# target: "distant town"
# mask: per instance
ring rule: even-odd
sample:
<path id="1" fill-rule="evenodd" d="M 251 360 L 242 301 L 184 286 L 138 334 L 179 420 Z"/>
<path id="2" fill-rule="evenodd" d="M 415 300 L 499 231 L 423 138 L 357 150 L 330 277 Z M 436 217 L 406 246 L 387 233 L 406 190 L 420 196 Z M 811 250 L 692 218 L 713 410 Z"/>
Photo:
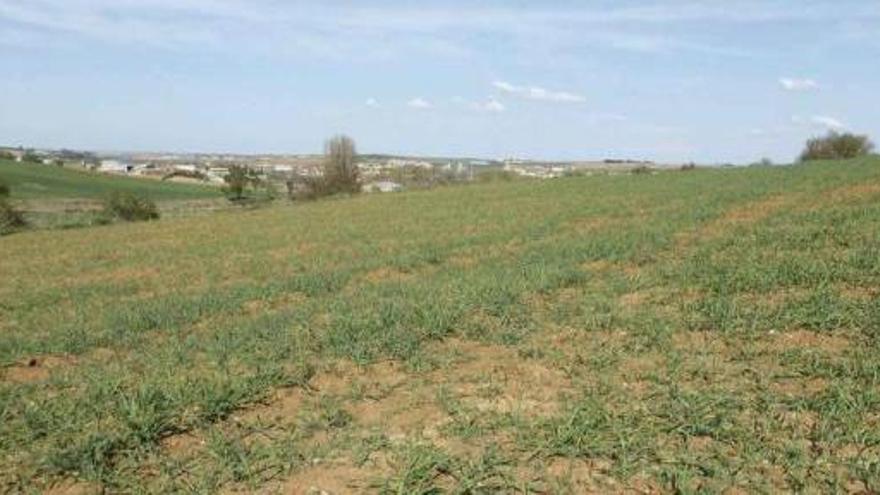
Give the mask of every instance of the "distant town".
<path id="1" fill-rule="evenodd" d="M 244 166 L 259 174 L 263 179 L 282 184 L 292 179 L 322 176 L 322 155 L 303 154 L 293 155 L 252 155 L 196 153 L 113 153 L 67 150 L 29 149 L 18 147 L 0 147 L 0 156 L 20 162 L 46 164 L 83 169 L 103 173 L 177 182 L 209 184 L 222 186 L 230 168 L 235 165 Z M 428 187 L 439 184 L 468 182 L 480 179 L 488 174 L 548 179 L 569 175 L 614 174 L 641 172 L 664 168 L 679 168 L 686 165 L 656 164 L 650 161 L 609 159 L 598 161 L 542 161 L 514 158 L 494 159 L 419 157 L 368 154 L 358 156 L 358 166 L 365 192 L 394 192 L 409 188 Z"/>

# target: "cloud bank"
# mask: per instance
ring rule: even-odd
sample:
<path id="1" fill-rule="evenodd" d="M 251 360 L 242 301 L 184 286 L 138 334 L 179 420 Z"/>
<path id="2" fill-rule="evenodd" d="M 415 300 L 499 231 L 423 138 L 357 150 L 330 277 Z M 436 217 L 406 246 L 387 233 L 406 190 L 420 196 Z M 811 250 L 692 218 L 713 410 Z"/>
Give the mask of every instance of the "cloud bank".
<path id="1" fill-rule="evenodd" d="M 780 78 L 779 83 L 784 90 L 791 91 L 807 91 L 819 89 L 819 85 L 815 80 L 807 78 L 800 79 L 796 78 Z"/>
<path id="2" fill-rule="evenodd" d="M 429 109 L 433 108 L 433 104 L 427 100 L 420 97 L 417 97 L 412 99 L 407 102 L 407 106 L 414 109 Z"/>
<path id="3" fill-rule="evenodd" d="M 505 93 L 532 100 L 562 103 L 582 103 L 586 101 L 585 97 L 579 94 L 565 91 L 553 91 L 537 86 L 518 86 L 505 81 L 494 81 L 493 86 L 497 89 Z"/>

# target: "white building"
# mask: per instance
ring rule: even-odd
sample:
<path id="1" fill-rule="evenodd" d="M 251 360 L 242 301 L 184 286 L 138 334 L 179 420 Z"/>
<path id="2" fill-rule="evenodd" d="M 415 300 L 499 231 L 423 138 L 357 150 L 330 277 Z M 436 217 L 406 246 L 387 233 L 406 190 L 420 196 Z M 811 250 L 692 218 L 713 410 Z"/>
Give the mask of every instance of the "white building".
<path id="1" fill-rule="evenodd" d="M 373 192 L 387 193 L 394 192 L 399 192 L 403 190 L 403 188 L 401 184 L 391 181 L 379 181 L 366 184 L 362 188 L 364 192 L 372 193 Z"/>
<path id="2" fill-rule="evenodd" d="M 130 166 L 118 160 L 107 159 L 109 160 L 103 160 L 100 162 L 99 171 L 107 173 L 112 173 L 127 174 L 130 170 Z"/>

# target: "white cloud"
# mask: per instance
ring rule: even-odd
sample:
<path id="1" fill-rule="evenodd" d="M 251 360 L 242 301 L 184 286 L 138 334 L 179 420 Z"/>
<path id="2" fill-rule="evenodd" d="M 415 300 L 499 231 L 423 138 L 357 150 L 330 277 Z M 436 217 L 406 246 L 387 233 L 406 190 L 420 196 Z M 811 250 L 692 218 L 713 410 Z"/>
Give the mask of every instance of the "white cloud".
<path id="1" fill-rule="evenodd" d="M 551 91 L 541 87 L 535 86 L 519 86 L 503 81 L 496 81 L 492 83 L 494 87 L 504 92 L 525 98 L 540 101 L 567 103 L 582 103 L 586 101 L 585 97 L 581 95 L 564 91 Z"/>
<path id="2" fill-rule="evenodd" d="M 485 104 L 484 105 L 484 109 L 491 112 L 502 112 L 506 110 L 506 107 L 500 102 L 494 99 L 492 99 Z"/>
<path id="3" fill-rule="evenodd" d="M 484 101 L 473 101 L 460 96 L 455 96 L 450 99 L 451 103 L 460 108 L 464 109 L 468 109 L 481 112 L 498 113 L 506 111 L 507 107 L 495 97 L 490 97 Z"/>
<path id="4" fill-rule="evenodd" d="M 782 87 L 784 89 L 788 91 L 808 91 L 818 89 L 819 85 L 815 80 L 807 78 L 780 78 L 779 83 Z"/>
<path id="5" fill-rule="evenodd" d="M 501 81 L 495 81 L 493 84 L 496 88 L 506 92 L 513 93 L 517 92 L 520 88 L 517 87 L 507 82 Z"/>
<path id="6" fill-rule="evenodd" d="M 0 0 L 0 20 L 11 22 L 16 29 L 27 29 L 41 35 L 63 33 L 115 43 L 148 44 L 166 47 L 198 46 L 254 48 L 284 55 L 348 58 L 366 54 L 384 56 L 415 49 L 459 58 L 471 51 L 467 43 L 449 33 L 498 35 L 517 42 L 534 44 L 538 38 L 551 54 L 566 50 L 573 42 L 639 52 L 678 51 L 725 55 L 741 55 L 734 47 L 693 40 L 677 34 L 650 32 L 652 28 L 698 22 L 751 23 L 810 21 L 837 22 L 851 21 L 872 22 L 880 19 L 880 8 L 870 2 L 842 9 L 833 2 L 811 2 L 794 9 L 782 2 L 742 0 L 735 10 L 720 2 L 656 2 L 652 5 L 603 7 L 534 5 L 530 6 L 477 3 L 451 6 L 437 1 L 411 6 L 396 2 L 383 5 L 364 6 L 359 2 L 295 2 L 231 0 Z M 254 31 L 266 35 L 254 39 Z"/>
<path id="7" fill-rule="evenodd" d="M 414 98 L 407 102 L 407 104 L 410 108 L 419 109 L 430 109 L 434 106 L 428 101 L 422 98 L 418 97 Z"/>
<path id="8" fill-rule="evenodd" d="M 821 115 L 815 115 L 810 117 L 795 116 L 791 119 L 793 123 L 799 126 L 807 126 L 824 128 L 830 130 L 842 130 L 848 126 L 839 119 L 834 117 Z"/>
<path id="9" fill-rule="evenodd" d="M 838 119 L 833 117 L 817 115 L 810 118 L 810 122 L 815 125 L 825 127 L 831 130 L 840 130 L 846 128 L 846 125 Z"/>
<path id="10" fill-rule="evenodd" d="M 495 98 L 490 98 L 488 101 L 479 103 L 474 103 L 472 108 L 482 111 L 494 113 L 500 113 L 506 111 L 506 106 Z"/>
<path id="11" fill-rule="evenodd" d="M 365 105 L 372 108 L 377 108 L 380 106 L 378 101 L 374 98 L 369 98 L 365 101 Z"/>

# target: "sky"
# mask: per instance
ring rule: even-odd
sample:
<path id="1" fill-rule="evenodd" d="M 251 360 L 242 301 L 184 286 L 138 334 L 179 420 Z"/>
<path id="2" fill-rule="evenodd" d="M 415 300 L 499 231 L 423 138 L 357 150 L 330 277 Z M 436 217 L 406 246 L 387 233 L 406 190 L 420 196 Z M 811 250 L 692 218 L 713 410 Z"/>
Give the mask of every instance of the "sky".
<path id="1" fill-rule="evenodd" d="M 663 162 L 746 163 L 766 157 L 778 162 L 792 161 L 807 138 L 833 130 L 866 133 L 880 140 L 880 0 L 529 1 L 399 0 L 366 1 L 226 0 L 0 0 L 0 144 L 89 150 L 272 153 L 315 153 L 329 136 L 345 132 L 356 139 L 360 152 L 497 158 L 566 159 L 633 158 Z"/>

